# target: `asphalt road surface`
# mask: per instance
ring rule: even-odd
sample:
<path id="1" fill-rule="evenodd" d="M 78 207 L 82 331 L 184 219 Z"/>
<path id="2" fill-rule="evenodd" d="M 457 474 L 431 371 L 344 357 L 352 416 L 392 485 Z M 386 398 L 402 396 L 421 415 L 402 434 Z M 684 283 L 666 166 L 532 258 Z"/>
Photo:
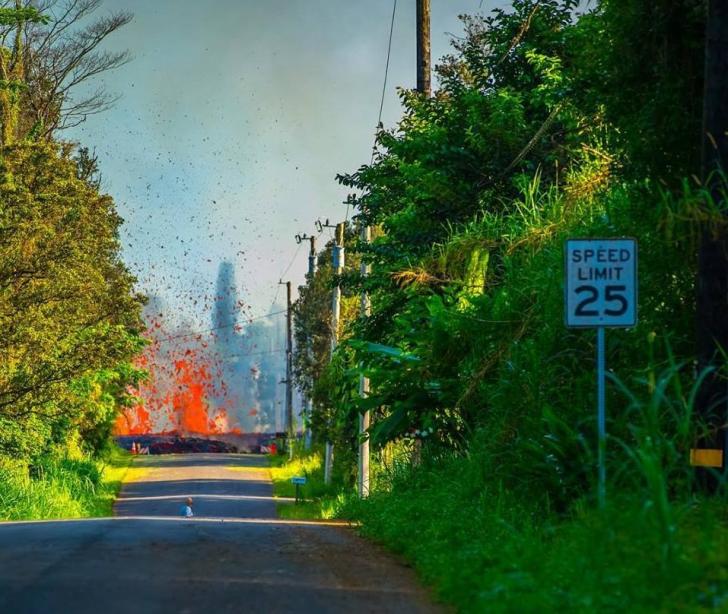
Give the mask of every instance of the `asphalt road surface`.
<path id="1" fill-rule="evenodd" d="M 137 465 L 148 467 L 141 479 L 125 484 L 117 504 L 114 518 L 73 521 L 0 523 L 0 612 L 10 614 L 96 614 L 295 612 L 437 612 L 426 593 L 417 583 L 411 570 L 355 535 L 350 528 L 332 523 L 313 523 L 277 520 L 264 457 L 231 455 L 172 455 L 137 459 Z M 185 519 L 179 515 L 185 497 L 194 497 L 195 519 Z"/>

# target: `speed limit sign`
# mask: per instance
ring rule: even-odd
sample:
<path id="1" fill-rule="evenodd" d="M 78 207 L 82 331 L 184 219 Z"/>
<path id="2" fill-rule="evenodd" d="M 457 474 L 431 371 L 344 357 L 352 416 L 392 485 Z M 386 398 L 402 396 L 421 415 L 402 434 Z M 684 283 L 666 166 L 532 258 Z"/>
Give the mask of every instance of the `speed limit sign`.
<path id="1" fill-rule="evenodd" d="M 568 327 L 634 327 L 637 321 L 637 242 L 633 239 L 623 239 L 571 239 L 566 242 L 565 320 Z"/>
<path id="2" fill-rule="evenodd" d="M 598 499 L 601 507 L 605 505 L 606 489 L 606 352 L 605 329 L 609 327 L 634 327 L 637 321 L 637 241 L 629 238 L 612 239 L 569 239 L 566 244 L 565 255 L 565 322 L 567 327 L 597 328 L 597 419 L 598 441 Z"/>

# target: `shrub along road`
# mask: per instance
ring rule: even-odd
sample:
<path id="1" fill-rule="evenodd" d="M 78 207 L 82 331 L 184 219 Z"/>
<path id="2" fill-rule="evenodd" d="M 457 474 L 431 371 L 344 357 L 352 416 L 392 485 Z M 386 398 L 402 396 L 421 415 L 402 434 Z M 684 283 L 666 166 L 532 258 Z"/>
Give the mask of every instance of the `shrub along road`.
<path id="1" fill-rule="evenodd" d="M 412 572 L 338 523 L 314 523 L 278 520 L 264 457 L 228 455 L 186 455 L 139 458 L 135 465 L 146 469 L 139 480 L 125 484 L 115 507 L 114 519 L 8 523 L 0 524 L 0 611 L 18 613 L 71 611 L 75 613 L 182 612 L 437 612 L 417 583 Z M 195 519 L 180 518 L 180 510 L 186 496 L 194 497 Z"/>

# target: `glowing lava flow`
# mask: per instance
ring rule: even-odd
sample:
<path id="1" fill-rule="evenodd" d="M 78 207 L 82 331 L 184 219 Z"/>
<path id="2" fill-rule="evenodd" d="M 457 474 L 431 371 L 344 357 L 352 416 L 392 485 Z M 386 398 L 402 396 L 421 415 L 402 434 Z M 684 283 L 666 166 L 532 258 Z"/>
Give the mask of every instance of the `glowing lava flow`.
<path id="1" fill-rule="evenodd" d="M 193 348 L 167 344 L 164 337 L 155 339 L 162 326 L 155 322 L 148 330 L 153 339 L 137 364 L 148 371 L 149 379 L 133 392 L 142 402 L 126 409 L 117 419 L 114 431 L 115 435 L 169 434 L 210 436 L 228 433 L 241 434 L 241 429 L 228 413 L 233 401 L 225 397 L 226 388 L 223 381 L 216 386 L 212 373 L 222 374 L 221 368 L 215 369 L 215 360 L 206 344 L 193 341 L 199 347 Z"/>
<path id="2" fill-rule="evenodd" d="M 125 410 L 118 416 L 114 429 L 114 433 L 118 435 L 141 435 L 153 432 L 153 429 L 150 415 L 143 404 L 137 404 L 132 407 Z"/>
<path id="3" fill-rule="evenodd" d="M 206 392 L 211 386 L 211 380 L 209 370 L 203 365 L 194 364 L 190 359 L 182 359 L 174 362 L 175 371 L 177 382 L 177 389 L 172 396 L 172 413 L 170 417 L 178 432 L 185 433 L 210 434 L 218 433 L 216 420 L 209 415 L 209 408 L 206 399 Z"/>

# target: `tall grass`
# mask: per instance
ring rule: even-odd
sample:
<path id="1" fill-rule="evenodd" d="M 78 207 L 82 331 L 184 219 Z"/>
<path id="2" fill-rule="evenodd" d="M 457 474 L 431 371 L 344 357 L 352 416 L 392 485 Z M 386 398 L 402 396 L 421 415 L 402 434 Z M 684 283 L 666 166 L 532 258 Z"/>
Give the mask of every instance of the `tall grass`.
<path id="1" fill-rule="evenodd" d="M 659 373 L 649 368 L 648 377 L 637 381 L 648 394 L 644 400 L 615 377 L 610 378 L 629 401 L 623 413 L 621 432 L 628 434 L 623 439 L 614 438 L 618 445 L 617 454 L 621 453 L 623 461 L 614 463 L 619 467 L 615 482 L 623 488 L 630 488 L 639 492 L 641 486 L 644 497 L 644 511 L 653 519 L 663 566 L 668 565 L 677 554 L 675 540 L 677 516 L 681 509 L 692 504 L 693 500 L 695 470 L 689 465 L 689 453 L 702 427 L 694 412 L 695 401 L 699 389 L 708 373 L 704 372 L 686 389 L 683 382 L 685 366 L 676 364 L 668 348 L 669 366 Z"/>
<path id="2" fill-rule="evenodd" d="M 629 386 L 613 377 L 624 403 L 613 401 L 609 455 L 608 504 L 604 510 L 597 509 L 594 494 L 589 487 L 564 510 L 554 508 L 537 481 L 526 478 L 527 489 L 517 474 L 528 461 L 532 475 L 558 475 L 553 468 L 566 463 L 558 454 L 571 454 L 585 445 L 578 430 L 559 423 L 558 445 L 524 450 L 524 464 L 504 465 L 487 432 L 480 431 L 471 443 L 469 454 L 426 457 L 418 467 L 395 463 L 368 501 L 348 500 L 343 513 L 360 521 L 363 533 L 408 558 L 445 601 L 455 604 L 460 611 L 517 612 L 706 611 L 728 607 L 728 517 L 724 500 L 700 500 L 693 492 L 693 471 L 687 459 L 697 429 L 692 410 L 700 379 L 689 387 L 682 382 L 692 374 L 673 362 L 661 370 L 649 369 L 646 377 Z M 544 429 L 553 428 L 554 420 L 546 420 Z M 595 474 L 593 464 L 585 470 Z"/>
<path id="3" fill-rule="evenodd" d="M 32 465 L 0 457 L 0 520 L 34 520 L 110 516 L 113 503 L 129 464 L 130 456 L 114 448 L 103 461 L 84 458 L 45 458 Z"/>
<path id="4" fill-rule="evenodd" d="M 359 521 L 362 533 L 407 558 L 442 600 L 465 612 L 599 612 L 726 611 L 728 607 L 728 512 L 725 499 L 701 499 L 695 495 L 688 452 L 701 428 L 693 413 L 695 397 L 702 380 L 672 358 L 668 346 L 666 364 L 651 366 L 629 384 L 611 375 L 608 502 L 604 510 L 597 509 L 595 493 L 594 439 L 547 411 L 542 422 L 543 438 L 522 438 L 505 457 L 489 431 L 481 430 L 474 435 L 467 453 L 426 450 L 419 465 L 412 466 L 404 449 L 397 446 L 376 456 L 374 488 L 368 500 L 358 500 L 349 489 L 333 491 L 323 485 L 320 452 L 274 461 L 273 475 L 279 495 L 293 496 L 292 476 L 304 475 L 309 479 L 306 505 L 280 507 L 284 518 L 319 518 L 334 515 Z M 540 483 L 544 476 L 568 482 L 565 471 L 574 455 L 587 464 L 582 470 L 592 481 L 577 480 L 566 488 L 573 498 L 567 508 L 553 505 L 547 493 L 557 488 L 553 482 Z"/>

